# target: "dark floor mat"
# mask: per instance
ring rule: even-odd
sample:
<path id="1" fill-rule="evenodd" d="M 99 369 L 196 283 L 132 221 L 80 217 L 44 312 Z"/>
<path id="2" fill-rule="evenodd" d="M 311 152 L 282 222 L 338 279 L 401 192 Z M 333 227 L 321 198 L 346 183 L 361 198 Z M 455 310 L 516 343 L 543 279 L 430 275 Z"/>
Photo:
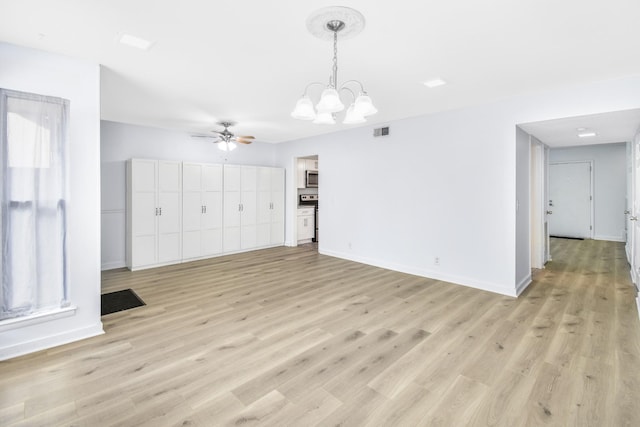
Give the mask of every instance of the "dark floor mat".
<path id="1" fill-rule="evenodd" d="M 127 289 L 125 290 L 117 291 L 101 295 L 101 316 L 129 309 L 146 305 L 135 293 L 132 289 Z"/>

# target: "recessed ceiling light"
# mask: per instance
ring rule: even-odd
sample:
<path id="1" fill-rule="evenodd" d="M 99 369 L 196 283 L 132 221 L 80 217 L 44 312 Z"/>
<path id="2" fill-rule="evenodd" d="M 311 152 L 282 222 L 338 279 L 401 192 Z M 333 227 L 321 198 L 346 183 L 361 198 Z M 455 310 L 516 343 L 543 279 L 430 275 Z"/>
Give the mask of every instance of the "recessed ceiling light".
<path id="1" fill-rule="evenodd" d="M 125 33 L 119 38 L 119 42 L 126 45 L 143 50 L 148 50 L 154 44 L 147 40 Z"/>
<path id="2" fill-rule="evenodd" d="M 430 88 L 434 88 L 440 86 L 446 85 L 448 83 L 447 82 L 440 78 L 435 78 L 437 79 L 434 79 L 424 82 L 424 85 Z"/>
<path id="3" fill-rule="evenodd" d="M 578 137 L 582 138 L 589 137 L 593 137 L 597 135 L 596 132 L 590 131 L 586 131 L 588 132 L 584 132 L 578 133 Z"/>

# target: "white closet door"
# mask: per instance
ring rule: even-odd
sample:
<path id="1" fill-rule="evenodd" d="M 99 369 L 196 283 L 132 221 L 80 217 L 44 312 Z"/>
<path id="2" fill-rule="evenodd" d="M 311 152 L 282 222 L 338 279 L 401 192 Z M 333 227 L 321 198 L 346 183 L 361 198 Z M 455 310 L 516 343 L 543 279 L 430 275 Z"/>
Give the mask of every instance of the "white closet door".
<path id="1" fill-rule="evenodd" d="M 223 170 L 222 165 L 203 165 L 203 171 L 202 202 L 204 206 L 204 213 L 202 217 L 202 247 L 203 255 L 212 255 L 221 253 L 223 249 L 223 239 L 222 235 L 223 217 Z"/>
<path id="2" fill-rule="evenodd" d="M 179 261 L 182 257 L 182 238 L 181 234 L 182 228 L 181 216 L 182 206 L 182 171 L 180 162 L 158 161 L 158 207 L 159 211 L 158 220 L 158 262 L 163 263 L 173 261 Z"/>
<path id="3" fill-rule="evenodd" d="M 156 264 L 157 260 L 157 218 L 156 214 L 157 198 L 157 162 L 153 160 L 133 160 L 131 164 L 131 204 L 130 208 L 131 222 L 131 266 Z"/>
<path id="4" fill-rule="evenodd" d="M 253 166 L 241 166 L 241 249 L 248 249 L 256 247 L 257 243 L 257 168 Z"/>
<path id="5" fill-rule="evenodd" d="M 280 168 L 276 168 L 272 169 L 271 178 L 271 201 L 272 205 L 271 214 L 271 231 L 270 236 L 272 245 L 284 244 L 284 209 L 285 199 L 284 195 L 285 177 L 285 170 Z"/>

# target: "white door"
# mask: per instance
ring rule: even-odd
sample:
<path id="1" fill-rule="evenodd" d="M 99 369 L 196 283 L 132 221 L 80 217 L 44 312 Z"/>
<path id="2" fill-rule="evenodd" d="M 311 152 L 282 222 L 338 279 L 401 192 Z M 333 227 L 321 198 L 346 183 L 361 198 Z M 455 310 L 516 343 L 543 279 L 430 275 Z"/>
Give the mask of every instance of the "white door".
<path id="1" fill-rule="evenodd" d="M 271 220 L 271 178 L 272 168 L 266 167 L 258 167 L 257 172 L 257 229 L 256 246 L 260 247 L 269 245 L 271 240 L 270 236 Z"/>
<path id="2" fill-rule="evenodd" d="M 157 262 L 157 181 L 157 162 L 153 160 L 145 160 L 133 159 L 131 163 L 131 189 L 132 193 L 131 202 L 133 206 L 131 206 L 131 267 L 151 265 Z"/>
<path id="3" fill-rule="evenodd" d="M 223 250 L 226 252 L 238 251 L 240 247 L 241 202 L 240 198 L 241 180 L 241 167 L 234 165 L 224 165 L 224 192 L 223 215 L 223 222 L 224 226 L 223 233 Z"/>
<path id="4" fill-rule="evenodd" d="M 581 238 L 590 238 L 592 233 L 591 216 L 591 206 L 592 202 L 591 189 L 591 162 L 573 162 L 571 163 L 556 163 L 550 164 L 549 177 L 549 210 L 553 213 L 548 216 L 549 226 L 549 232 L 550 236 Z"/>
<path id="5" fill-rule="evenodd" d="M 273 245 L 279 245 L 284 243 L 284 206 L 285 200 L 284 196 L 285 172 L 282 168 L 272 169 L 271 182 L 271 220 L 270 243 Z"/>
<path id="6" fill-rule="evenodd" d="M 240 233 L 241 237 L 241 249 L 247 249 L 256 247 L 257 243 L 257 168 L 252 166 L 241 166 L 241 229 Z"/>
<path id="7" fill-rule="evenodd" d="M 201 226 L 203 211 L 203 206 L 201 190 L 202 184 L 202 166 L 199 164 L 183 163 L 183 192 L 182 213 L 183 231 L 182 235 L 183 249 L 183 259 L 187 259 L 200 257 L 202 252 Z"/>
<path id="8" fill-rule="evenodd" d="M 222 253 L 223 202 L 223 174 L 222 165 L 203 165 L 202 174 L 202 202 L 204 210 L 202 220 L 202 251 L 203 255 L 212 255 Z"/>

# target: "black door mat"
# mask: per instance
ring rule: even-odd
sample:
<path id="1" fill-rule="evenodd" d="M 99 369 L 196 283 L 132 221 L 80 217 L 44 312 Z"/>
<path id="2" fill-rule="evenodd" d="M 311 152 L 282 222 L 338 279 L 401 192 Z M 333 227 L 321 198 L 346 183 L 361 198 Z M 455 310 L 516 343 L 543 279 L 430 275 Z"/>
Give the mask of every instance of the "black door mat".
<path id="1" fill-rule="evenodd" d="M 109 314 L 134 308 L 146 305 L 135 293 L 132 289 L 127 289 L 125 290 L 117 291 L 101 295 L 101 315 L 103 316 Z"/>
<path id="2" fill-rule="evenodd" d="M 558 236 L 551 235 L 548 237 L 555 238 L 565 239 L 578 240 L 584 240 L 584 238 L 576 237 Z"/>

